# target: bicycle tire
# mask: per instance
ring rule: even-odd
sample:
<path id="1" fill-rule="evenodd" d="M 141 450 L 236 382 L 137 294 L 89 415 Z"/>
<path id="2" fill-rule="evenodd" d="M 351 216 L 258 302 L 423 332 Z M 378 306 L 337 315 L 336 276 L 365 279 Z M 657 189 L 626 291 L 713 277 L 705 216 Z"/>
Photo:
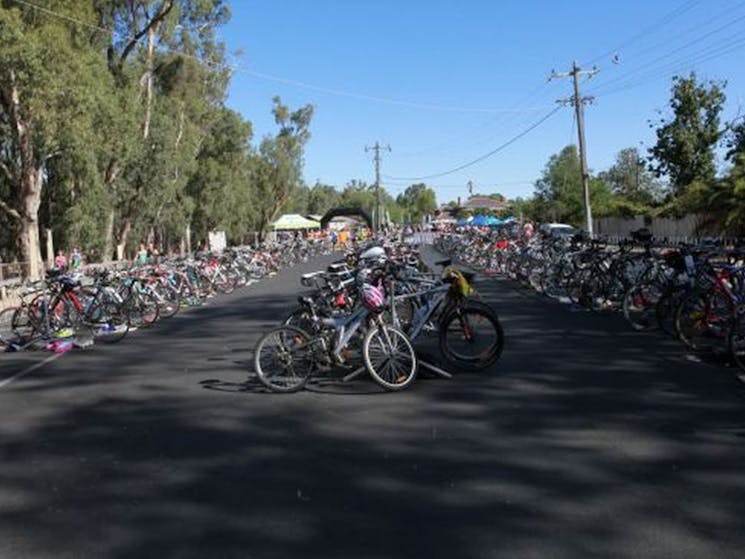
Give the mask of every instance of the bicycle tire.
<path id="1" fill-rule="evenodd" d="M 688 292 L 685 288 L 666 287 L 656 307 L 656 317 L 659 328 L 671 337 L 677 339 L 678 335 L 676 328 L 675 320 L 677 308 Z"/>
<path id="2" fill-rule="evenodd" d="M 156 283 L 149 286 L 149 289 L 159 305 L 159 318 L 170 318 L 174 316 L 178 313 L 180 306 L 180 297 L 178 291 L 169 284 Z"/>
<path id="3" fill-rule="evenodd" d="M 659 285 L 655 283 L 639 283 L 630 288 L 623 297 L 623 310 L 624 316 L 634 330 L 639 331 L 644 331 L 649 330 L 657 326 L 657 311 L 659 302 L 662 296 L 662 291 Z"/>
<path id="4" fill-rule="evenodd" d="M 88 320 L 93 324 L 94 340 L 106 343 L 116 343 L 122 340 L 129 333 L 131 322 L 126 305 L 110 301 L 95 301 L 88 312 Z"/>
<path id="5" fill-rule="evenodd" d="M 399 391 L 408 387 L 416 377 L 418 365 L 415 351 L 408 337 L 404 332 L 394 327 L 383 324 L 369 329 L 363 340 L 362 353 L 365 366 L 374 381 L 388 391 Z M 377 360 L 378 355 L 383 357 L 382 361 Z"/>
<path id="6" fill-rule="evenodd" d="M 0 352 L 6 351 L 19 339 L 13 328 L 13 320 L 20 307 L 8 307 L 0 311 Z"/>
<path id="7" fill-rule="evenodd" d="M 304 387 L 315 368 L 315 361 L 310 343 L 310 337 L 306 332 L 293 326 L 285 325 L 270 330 L 259 339 L 254 349 L 254 369 L 258 379 L 265 387 L 274 392 L 287 393 L 296 392 Z M 297 352 L 298 356 L 293 356 L 292 352 Z"/>
<path id="8" fill-rule="evenodd" d="M 131 291 L 129 295 L 125 299 L 124 306 L 130 322 L 130 327 L 143 328 L 151 327 L 159 318 L 159 306 L 156 298 L 151 294 L 145 291 Z"/>
<path id="9" fill-rule="evenodd" d="M 694 290 L 682 299 L 676 311 L 675 321 L 677 335 L 690 350 L 697 351 L 715 350 L 725 344 L 729 344 L 729 329 L 732 325 L 733 311 L 732 301 L 718 291 L 704 291 Z"/>
<path id="10" fill-rule="evenodd" d="M 454 367 L 467 372 L 476 372 L 486 369 L 498 361 L 502 354 L 504 346 L 504 332 L 496 312 L 486 304 L 470 300 L 464 307 L 451 310 L 446 316 L 441 319 L 439 334 L 439 349 L 446 362 Z M 476 338 L 473 327 L 468 318 L 470 316 L 480 316 L 489 325 L 489 329 L 493 331 L 494 340 L 487 345 L 486 349 L 478 351 L 473 355 L 464 354 L 455 350 L 454 343 L 462 337 L 468 346 L 473 344 Z"/>
<path id="11" fill-rule="evenodd" d="M 296 327 L 306 332 L 312 332 L 315 326 L 310 312 L 304 307 L 300 307 L 289 314 L 282 324 L 284 325 Z"/>

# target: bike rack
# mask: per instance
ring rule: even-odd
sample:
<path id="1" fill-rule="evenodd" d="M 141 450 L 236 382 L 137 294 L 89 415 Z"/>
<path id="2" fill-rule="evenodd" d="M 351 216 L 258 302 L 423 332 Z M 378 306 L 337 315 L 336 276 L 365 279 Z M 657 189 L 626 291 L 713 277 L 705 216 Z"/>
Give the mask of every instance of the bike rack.
<path id="1" fill-rule="evenodd" d="M 451 379 L 454 375 L 426 361 L 417 359 L 418 365 L 444 378 Z M 367 371 L 365 366 L 361 366 L 341 379 L 344 382 L 348 382 L 358 377 Z"/>

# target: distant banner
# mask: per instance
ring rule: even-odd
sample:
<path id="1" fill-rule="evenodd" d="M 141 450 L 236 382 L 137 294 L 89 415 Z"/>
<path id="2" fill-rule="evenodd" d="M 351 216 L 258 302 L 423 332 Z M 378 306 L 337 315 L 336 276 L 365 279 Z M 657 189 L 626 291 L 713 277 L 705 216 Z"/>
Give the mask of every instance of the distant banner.
<path id="1" fill-rule="evenodd" d="M 225 231 L 215 231 L 208 234 L 210 250 L 220 252 L 224 250 L 227 246 Z"/>

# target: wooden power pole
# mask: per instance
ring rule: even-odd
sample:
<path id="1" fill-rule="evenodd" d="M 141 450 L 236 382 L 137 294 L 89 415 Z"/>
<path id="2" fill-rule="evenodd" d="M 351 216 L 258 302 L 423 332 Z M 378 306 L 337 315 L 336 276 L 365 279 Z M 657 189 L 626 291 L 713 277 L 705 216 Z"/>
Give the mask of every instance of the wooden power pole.
<path id="1" fill-rule="evenodd" d="M 381 222 L 380 186 L 380 180 L 381 150 L 391 152 L 390 146 L 381 146 L 377 140 L 375 144 L 372 148 L 365 146 L 365 152 L 374 151 L 375 179 L 375 209 L 373 222 L 373 226 L 376 233 L 380 230 Z"/>
<path id="2" fill-rule="evenodd" d="M 583 193 L 585 216 L 585 228 L 588 234 L 593 237 L 593 225 L 589 191 L 589 174 L 587 165 L 584 122 L 584 103 L 590 103 L 595 99 L 592 97 L 580 97 L 579 80 L 580 76 L 585 75 L 592 77 L 600 71 L 595 66 L 590 70 L 581 70 L 576 61 L 572 64 L 572 69 L 568 72 L 560 73 L 552 72 L 550 79 L 573 77 L 574 94 L 571 98 L 558 100 L 558 102 L 575 106 L 578 133 L 580 165 L 582 177 Z"/>

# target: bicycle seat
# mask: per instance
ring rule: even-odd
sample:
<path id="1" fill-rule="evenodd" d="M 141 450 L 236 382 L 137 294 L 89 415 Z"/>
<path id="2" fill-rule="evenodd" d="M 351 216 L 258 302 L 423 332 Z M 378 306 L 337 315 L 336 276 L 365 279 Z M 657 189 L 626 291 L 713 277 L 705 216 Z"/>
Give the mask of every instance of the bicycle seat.
<path id="1" fill-rule="evenodd" d="M 462 270 L 458 270 L 460 273 L 466 280 L 471 285 L 476 277 L 476 272 L 470 272 Z M 443 283 L 452 283 L 455 281 L 455 277 L 451 275 L 446 276 L 448 277 L 443 278 Z"/>
<path id="2" fill-rule="evenodd" d="M 300 305 L 305 306 L 314 306 L 314 302 L 313 298 L 306 296 L 298 296 L 297 300 Z"/>
<path id="3" fill-rule="evenodd" d="M 347 267 L 346 263 L 342 262 L 340 263 L 333 263 L 328 266 L 327 271 L 330 273 L 335 273 L 337 274 L 343 272 L 348 271 L 348 267 Z"/>
<path id="4" fill-rule="evenodd" d="M 452 264 L 452 260 L 450 259 L 443 259 L 445 260 L 437 261 L 434 264 L 438 266 L 445 267 L 449 266 Z"/>

